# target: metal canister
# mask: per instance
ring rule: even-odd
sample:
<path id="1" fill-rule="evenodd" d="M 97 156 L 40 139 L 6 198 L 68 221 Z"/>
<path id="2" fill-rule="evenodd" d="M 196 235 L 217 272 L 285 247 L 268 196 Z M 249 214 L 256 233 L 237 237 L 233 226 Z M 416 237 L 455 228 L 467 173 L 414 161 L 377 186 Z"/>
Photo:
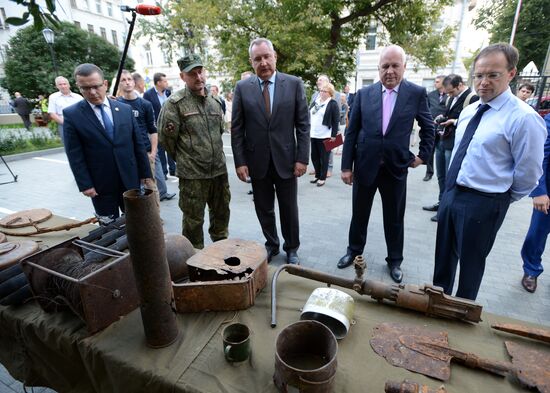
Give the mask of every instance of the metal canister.
<path id="1" fill-rule="evenodd" d="M 283 329 L 277 337 L 276 345 L 274 382 L 279 392 L 288 392 L 288 385 L 296 388 L 302 393 L 329 393 L 333 391 L 337 366 L 337 357 L 338 345 L 334 334 L 322 323 L 312 320 L 295 322 Z"/>
<path id="2" fill-rule="evenodd" d="M 354 312 L 354 299 L 346 293 L 337 289 L 322 287 L 314 290 L 308 299 L 303 309 L 301 316 L 301 320 L 315 320 L 321 322 L 330 329 L 337 339 L 343 339 L 348 333 Z"/>

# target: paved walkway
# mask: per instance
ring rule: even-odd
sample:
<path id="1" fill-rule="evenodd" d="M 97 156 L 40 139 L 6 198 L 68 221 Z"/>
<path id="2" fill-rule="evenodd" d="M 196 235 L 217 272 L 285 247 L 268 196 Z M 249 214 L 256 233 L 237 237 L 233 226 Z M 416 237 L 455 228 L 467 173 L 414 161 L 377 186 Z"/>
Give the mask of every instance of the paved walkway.
<path id="1" fill-rule="evenodd" d="M 520 280 L 523 274 L 519 252 L 528 227 L 531 213 L 531 200 L 527 198 L 511 205 L 488 260 L 484 278 L 477 300 L 484 307 L 484 311 L 550 326 L 550 278 L 543 274 L 539 279 L 539 286 L 535 294 L 528 294 L 521 286 Z M 351 187 L 344 185 L 339 178 L 340 156 L 335 156 L 335 173 L 322 188 L 309 184 L 310 176 L 299 178 L 299 193 L 301 244 L 299 255 L 304 266 L 350 277 L 354 274 L 352 267 L 341 271 L 336 268 L 337 261 L 345 253 L 351 212 Z M 18 182 L 0 186 L 0 216 L 20 210 L 42 207 L 49 209 L 55 214 L 82 219 L 93 216 L 91 201 L 79 194 L 64 153 L 50 155 L 9 162 L 11 169 L 19 176 Z M 435 202 L 438 191 L 436 179 L 426 182 L 422 181 L 426 169 L 422 167 L 409 172 L 407 206 L 405 221 L 404 283 L 431 283 L 433 270 L 436 224 L 430 221 L 431 213 L 422 211 L 421 207 Z M 255 213 L 252 196 L 246 194 L 250 186 L 239 181 L 235 174 L 228 135 L 224 136 L 232 197 L 231 204 L 230 237 L 259 241 L 262 245 L 264 241 Z M 382 221 L 381 202 L 378 194 L 373 205 L 365 254 L 368 265 L 368 276 L 373 279 L 391 282 L 384 259 L 386 255 Z M 181 213 L 176 199 L 161 202 L 161 215 L 168 232 L 181 232 Z M 10 174 L 0 161 L 0 182 L 10 180 Z M 177 178 L 169 178 L 168 187 L 171 192 L 178 192 Z M 283 264 L 286 256 L 282 253 L 273 260 L 274 264 Z M 0 391 L 3 392 L 1 383 L 4 379 L 0 369 Z M 210 243 L 206 229 L 206 243 Z"/>

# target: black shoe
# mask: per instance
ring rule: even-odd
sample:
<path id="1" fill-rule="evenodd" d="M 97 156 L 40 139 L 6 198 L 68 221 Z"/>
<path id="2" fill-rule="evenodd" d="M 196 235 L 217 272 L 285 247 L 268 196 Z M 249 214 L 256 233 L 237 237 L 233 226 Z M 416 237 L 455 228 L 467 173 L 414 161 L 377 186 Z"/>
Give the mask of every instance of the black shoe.
<path id="1" fill-rule="evenodd" d="M 436 214 L 429 219 L 433 222 L 438 222 L 438 215 Z"/>
<path id="2" fill-rule="evenodd" d="M 277 248 L 266 247 L 267 255 L 267 259 L 268 263 L 271 262 L 272 258 L 280 253 L 279 249 Z"/>
<path id="3" fill-rule="evenodd" d="M 314 180 L 310 180 L 310 183 L 314 184 L 318 182 L 320 180 L 317 178 L 312 179 Z"/>
<path id="4" fill-rule="evenodd" d="M 426 211 L 430 211 L 434 212 L 438 211 L 439 206 L 439 202 L 435 204 L 430 206 L 423 206 L 422 209 Z"/>
<path id="5" fill-rule="evenodd" d="M 164 176 L 165 181 L 166 180 L 168 180 L 168 177 L 166 173 Z"/>
<path id="6" fill-rule="evenodd" d="M 176 172 L 174 171 L 172 172 L 171 170 L 170 175 L 170 176 L 175 177 L 176 176 Z"/>
<path id="7" fill-rule="evenodd" d="M 253 190 L 249 190 L 247 193 L 247 195 L 253 195 Z"/>
<path id="8" fill-rule="evenodd" d="M 287 254 L 287 262 L 288 264 L 292 264 L 299 265 L 300 263 L 300 261 L 296 251 L 288 251 Z"/>
<path id="9" fill-rule="evenodd" d="M 423 177 L 423 181 L 428 181 L 432 179 L 433 175 L 434 174 L 426 174 L 424 178 Z"/>
<path id="10" fill-rule="evenodd" d="M 160 201 L 169 200 L 173 199 L 175 197 L 176 193 L 168 193 L 164 194 L 164 195 L 160 197 Z"/>
<path id="11" fill-rule="evenodd" d="M 528 275 L 529 274 L 524 274 L 524 275 L 521 282 L 525 290 L 531 293 L 535 293 L 537 286 L 537 277 Z"/>
<path id="12" fill-rule="evenodd" d="M 360 254 L 349 253 L 349 251 L 347 254 L 340 258 L 339 263 L 338 261 L 337 266 L 340 270 L 341 269 L 345 268 L 353 264 L 355 257 Z"/>
<path id="13" fill-rule="evenodd" d="M 403 276 L 403 274 L 401 268 L 398 266 L 390 267 L 389 265 L 388 267 L 390 270 L 390 275 L 394 282 L 395 281 L 397 283 L 401 283 Z"/>

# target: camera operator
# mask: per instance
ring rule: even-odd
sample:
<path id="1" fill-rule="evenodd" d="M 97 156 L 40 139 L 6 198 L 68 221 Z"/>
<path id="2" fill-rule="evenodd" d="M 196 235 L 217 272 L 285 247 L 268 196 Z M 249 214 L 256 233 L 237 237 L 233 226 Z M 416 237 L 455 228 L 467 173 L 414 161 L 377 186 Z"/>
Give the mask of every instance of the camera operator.
<path id="1" fill-rule="evenodd" d="M 433 211 L 437 211 L 445 186 L 446 174 L 450 164 L 451 156 L 454 145 L 456 125 L 460 114 L 465 107 L 480 99 L 469 87 L 465 86 L 460 75 L 450 74 L 443 81 L 443 85 L 448 96 L 446 103 L 446 111 L 444 115 L 439 115 L 434 119 L 437 124 L 436 132 L 440 136 L 435 149 L 435 161 L 437 173 L 439 189 L 439 194 L 438 201 L 433 207 Z M 431 217 L 431 221 L 437 222 L 437 214 Z"/>

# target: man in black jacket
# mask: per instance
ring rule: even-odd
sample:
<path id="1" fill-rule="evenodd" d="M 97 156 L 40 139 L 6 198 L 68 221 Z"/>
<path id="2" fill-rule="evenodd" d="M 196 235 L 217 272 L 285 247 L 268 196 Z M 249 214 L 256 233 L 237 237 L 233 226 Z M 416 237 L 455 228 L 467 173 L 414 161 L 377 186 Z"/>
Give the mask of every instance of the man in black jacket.
<path id="1" fill-rule="evenodd" d="M 25 98 L 18 92 L 14 92 L 15 98 L 12 103 L 12 106 L 23 121 L 24 125 L 27 130 L 30 130 L 31 125 L 30 116 L 31 111 L 29 101 Z"/>
<path id="2" fill-rule="evenodd" d="M 447 97 L 443 83 L 444 75 L 437 75 L 434 81 L 434 90 L 428 93 L 428 103 L 431 114 L 434 119 L 438 116 L 444 114 L 446 111 L 446 107 L 445 105 Z M 426 164 L 426 174 L 422 181 L 429 181 L 433 177 L 434 171 L 434 163 L 435 145 L 430 158 Z M 435 136 L 435 144 L 439 139 L 437 133 Z"/>
<path id="3" fill-rule="evenodd" d="M 479 98 L 469 87 L 465 86 L 460 75 L 450 74 L 443 81 L 443 85 L 448 96 L 446 103 L 446 110 L 444 115 L 438 116 L 435 120 L 438 125 L 437 131 L 439 139 L 435 148 L 435 161 L 437 172 L 439 191 L 438 201 L 435 205 L 422 208 L 428 211 L 437 211 L 443 192 L 445 188 L 446 174 L 450 164 L 451 156 L 454 145 L 456 126 L 459 116 L 463 109 L 471 103 L 476 102 Z M 437 214 L 431 217 L 431 221 L 437 222 Z"/>

